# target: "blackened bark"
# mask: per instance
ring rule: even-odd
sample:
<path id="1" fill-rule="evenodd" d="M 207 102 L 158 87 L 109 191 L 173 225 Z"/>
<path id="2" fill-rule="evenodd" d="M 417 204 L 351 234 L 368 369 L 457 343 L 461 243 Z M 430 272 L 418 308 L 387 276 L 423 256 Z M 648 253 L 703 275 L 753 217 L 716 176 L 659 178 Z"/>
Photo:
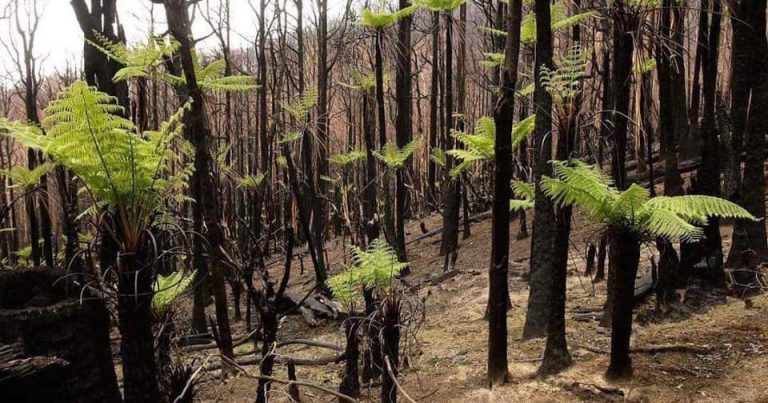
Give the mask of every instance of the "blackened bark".
<path id="1" fill-rule="evenodd" d="M 118 286 L 118 322 L 121 335 L 121 349 L 123 369 L 124 398 L 125 402 L 136 403 L 161 401 L 155 358 L 151 308 L 152 296 L 152 271 L 150 267 L 144 265 L 140 254 L 122 253 L 117 258 L 119 275 Z"/>
<path id="2" fill-rule="evenodd" d="M 633 316 L 634 294 L 635 277 L 637 273 L 640 254 L 640 243 L 637 234 L 628 229 L 620 228 L 610 228 L 610 238 L 609 279 L 613 278 L 612 285 L 615 298 L 611 311 L 612 319 L 611 350 L 609 367 L 605 375 L 608 380 L 616 381 L 632 378 L 632 363 L 629 355 Z"/>
<path id="3" fill-rule="evenodd" d="M 360 327 L 360 321 L 354 318 L 349 318 L 345 323 L 344 327 L 346 343 L 345 352 L 345 364 L 344 373 L 339 388 L 340 393 L 353 397 L 358 397 L 360 394 L 360 383 L 358 367 L 359 354 L 358 331 Z"/>
<path id="4" fill-rule="evenodd" d="M 530 290 L 525 325 L 523 331 L 523 340 L 545 336 L 550 310 L 551 297 L 550 292 L 555 260 L 552 252 L 556 235 L 554 206 L 550 198 L 545 195 L 540 183 L 542 176 L 551 174 L 550 161 L 552 157 L 551 133 L 552 125 L 552 98 L 542 84 L 537 78 L 534 99 L 536 109 L 536 117 L 533 142 L 534 176 L 535 188 L 534 219 L 532 233 L 532 248 L 530 262 Z M 552 40 L 550 2 L 546 0 L 537 0 L 535 3 L 537 43 L 534 76 L 540 78 L 542 65 L 552 69 Z"/>
<path id="5" fill-rule="evenodd" d="M 312 231 L 313 242 L 318 253 L 315 265 L 315 280 L 317 289 L 325 294 L 329 294 L 326 284 L 327 272 L 324 249 L 324 244 L 326 228 L 326 205 L 317 199 L 326 195 L 326 181 L 321 179 L 324 176 L 328 176 L 329 169 L 328 160 L 329 140 L 328 136 L 329 116 L 329 102 L 328 97 L 330 69 L 328 65 L 328 52 L 327 48 L 328 36 L 328 0 L 317 0 L 318 11 L 317 54 L 317 107 L 318 111 L 316 137 L 318 143 L 317 152 L 317 169 L 315 183 L 319 197 L 314 200 L 313 208 Z"/>
<path id="6" fill-rule="evenodd" d="M 223 272 L 224 250 L 225 242 L 223 230 L 219 221 L 220 217 L 219 202 L 216 193 L 212 190 L 217 188 L 212 176 L 212 167 L 213 161 L 210 153 L 211 131 L 206 108 L 205 98 L 197 83 L 195 72 L 195 58 L 191 36 L 190 23 L 186 0 L 166 0 L 164 4 L 170 32 L 180 45 L 179 50 L 188 96 L 192 101 L 191 108 L 185 115 L 185 137 L 195 146 L 195 157 L 191 188 L 192 194 L 198 197 L 195 210 L 200 210 L 207 229 L 207 237 L 209 246 L 210 264 L 209 270 L 215 301 L 215 307 L 217 326 L 221 336 L 219 348 L 222 355 L 229 358 L 234 357 L 227 304 L 226 288 Z"/>
<path id="7" fill-rule="evenodd" d="M 443 210 L 442 214 L 443 222 L 443 228 L 441 242 L 440 255 L 445 256 L 444 271 L 452 269 L 458 253 L 458 233 L 460 209 L 460 199 L 459 178 L 454 178 L 449 174 L 454 162 L 453 156 L 448 156 L 446 166 L 444 170 L 443 189 Z M 454 149 L 455 141 L 451 133 L 453 126 L 453 49 L 452 41 L 453 18 L 451 14 L 445 14 L 446 28 L 445 63 L 446 72 L 445 77 L 445 124 L 443 137 L 445 141 L 444 149 Z"/>
<path id="8" fill-rule="evenodd" d="M 260 371 L 260 375 L 268 377 L 272 375 L 275 360 L 275 356 L 273 351 L 276 341 L 278 326 L 278 315 L 275 309 L 274 299 L 274 295 L 271 284 L 267 283 L 266 292 L 260 305 L 260 311 L 262 323 L 262 341 Z M 271 381 L 262 378 L 258 381 L 256 403 L 266 403 L 271 389 Z"/>
<path id="9" fill-rule="evenodd" d="M 400 20 L 398 26 L 396 61 L 396 103 L 397 107 L 396 124 L 396 140 L 398 147 L 403 147 L 412 140 L 412 111 L 413 107 L 412 102 L 411 32 L 411 25 L 412 17 L 408 16 Z M 410 158 L 408 163 L 396 173 L 395 212 L 395 249 L 400 261 L 407 261 L 404 224 L 405 217 L 409 215 L 406 187 L 406 180 L 411 169 Z M 410 5 L 410 0 L 399 0 L 400 10 Z"/>
<path id="10" fill-rule="evenodd" d="M 395 295 L 390 295 L 381 303 L 379 314 L 381 318 L 381 351 L 384 368 L 382 381 L 381 398 L 382 403 L 396 403 L 398 391 L 395 384 L 399 369 L 399 362 L 400 324 L 400 304 L 399 297 Z"/>
<path id="11" fill-rule="evenodd" d="M 494 111 L 494 119 L 497 129 L 497 140 L 494 145 L 495 158 L 493 187 L 491 263 L 489 270 L 489 293 L 488 312 L 489 328 L 488 351 L 488 375 L 487 384 L 489 388 L 506 383 L 508 379 L 507 339 L 508 335 L 506 314 L 509 291 L 508 283 L 510 214 L 509 203 L 511 196 L 510 181 L 512 177 L 512 145 L 511 136 L 514 114 L 514 95 L 517 78 L 517 69 L 520 46 L 521 0 L 511 0 L 507 20 L 507 37 L 505 49 L 505 60 L 502 77 L 502 92 Z"/>
<path id="12" fill-rule="evenodd" d="M 755 281 L 758 264 L 768 258 L 768 247 L 766 240 L 765 213 L 765 179 L 764 162 L 765 134 L 768 130 L 768 87 L 768 44 L 766 40 L 766 0 L 759 0 L 755 2 L 740 1 L 735 3 L 733 7 L 734 21 L 732 25 L 734 42 L 732 49 L 732 73 L 735 77 L 740 76 L 750 78 L 744 82 L 735 79 L 732 83 L 732 95 L 751 93 L 751 100 L 733 98 L 734 130 L 733 135 L 734 151 L 741 149 L 736 147 L 737 127 L 742 131 L 746 127 L 744 172 L 741 187 L 741 205 L 756 217 L 760 217 L 759 221 L 739 220 L 734 224 L 733 241 L 726 265 L 734 269 L 734 280 L 739 292 L 745 292 L 750 284 Z M 741 108 L 748 108 L 749 113 L 746 122 L 738 122 L 744 119 L 745 114 Z M 750 90 L 744 89 L 745 84 Z"/>
<path id="13" fill-rule="evenodd" d="M 614 2 L 612 7 L 614 15 L 613 34 L 613 66 L 612 83 L 615 100 L 615 106 L 613 116 L 613 123 L 612 138 L 614 142 L 614 147 L 612 157 L 611 171 L 614 182 L 618 189 L 622 190 L 628 187 L 626 179 L 626 158 L 629 117 L 629 106 L 632 89 L 632 60 L 634 48 L 634 32 L 637 25 L 637 17 L 622 0 Z"/>
<path id="14" fill-rule="evenodd" d="M 372 107 L 370 92 L 366 91 L 363 95 L 363 116 L 364 126 L 363 130 L 364 140 L 364 145 L 366 150 L 365 173 L 365 181 L 363 189 L 363 198 L 362 202 L 363 212 L 363 225 L 367 243 L 371 242 L 379 237 L 379 224 L 376 216 L 377 208 L 377 199 L 376 160 L 374 157 L 373 152 L 376 148 L 375 132 L 373 118 L 374 112 Z"/>
<path id="15" fill-rule="evenodd" d="M 693 190 L 699 194 L 714 196 L 720 196 L 720 148 L 719 133 L 716 125 L 715 106 L 717 75 L 718 68 L 721 9 L 719 1 L 714 1 L 711 10 L 712 18 L 706 38 L 708 46 L 702 52 L 703 76 L 703 96 L 704 102 L 702 122 L 700 131 L 701 139 L 701 157 L 702 162 L 696 176 L 696 185 Z M 695 254 L 697 261 L 704 257 L 707 266 L 706 275 L 709 285 L 715 287 L 725 287 L 725 274 L 723 270 L 723 262 L 722 243 L 719 226 L 720 219 L 712 217 L 704 228 L 704 239 L 697 244 Z"/>

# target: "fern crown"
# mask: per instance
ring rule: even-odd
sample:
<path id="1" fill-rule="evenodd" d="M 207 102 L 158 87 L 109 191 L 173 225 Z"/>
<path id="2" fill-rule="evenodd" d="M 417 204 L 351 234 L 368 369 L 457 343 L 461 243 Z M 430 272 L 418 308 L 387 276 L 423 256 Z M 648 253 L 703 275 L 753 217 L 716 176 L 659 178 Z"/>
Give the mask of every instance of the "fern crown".
<path id="1" fill-rule="evenodd" d="M 541 183 L 544 193 L 560 206 L 573 205 L 580 207 L 592 221 L 625 228 L 652 236 L 695 243 L 703 237 L 702 226 L 706 224 L 709 217 L 716 217 L 757 220 L 749 212 L 732 202 L 711 196 L 693 195 L 671 197 L 663 196 L 650 198 L 648 190 L 635 184 L 624 191 L 618 191 L 612 184 L 611 180 L 597 169 L 578 160 L 569 161 L 552 161 L 554 177 L 543 177 Z"/>
<path id="2" fill-rule="evenodd" d="M 353 266 L 332 277 L 328 281 L 328 285 L 337 300 L 343 304 L 350 306 L 360 298 L 360 289 L 366 289 L 371 290 L 379 294 L 385 293 L 391 289 L 395 277 L 408 266 L 408 262 L 399 262 L 394 250 L 384 239 L 376 239 L 365 249 L 353 246 L 351 249 Z"/>

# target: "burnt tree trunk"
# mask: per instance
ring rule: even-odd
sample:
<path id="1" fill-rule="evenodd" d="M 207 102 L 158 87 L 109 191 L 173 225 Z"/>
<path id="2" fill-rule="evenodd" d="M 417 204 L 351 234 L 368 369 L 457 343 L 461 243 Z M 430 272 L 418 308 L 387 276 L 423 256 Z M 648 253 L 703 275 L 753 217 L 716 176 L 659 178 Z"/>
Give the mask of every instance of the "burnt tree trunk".
<path id="1" fill-rule="evenodd" d="M 609 279 L 614 278 L 611 285 L 615 298 L 611 308 L 612 322 L 610 365 L 605 375 L 608 380 L 614 381 L 630 379 L 632 375 L 632 363 L 629 355 L 633 316 L 635 278 L 637 273 L 640 254 L 640 242 L 637 234 L 630 230 L 623 228 L 610 228 L 610 238 Z"/>
<path id="2" fill-rule="evenodd" d="M 507 18 L 507 37 L 505 49 L 505 61 L 501 80 L 502 92 L 494 111 L 494 119 L 497 129 L 497 140 L 494 145 L 495 158 L 493 187 L 491 263 L 489 270 L 489 291 L 488 314 L 489 325 L 488 354 L 488 376 L 487 383 L 489 388 L 506 383 L 509 377 L 507 352 L 508 336 L 506 312 L 509 289 L 508 285 L 510 216 L 509 201 L 511 197 L 510 181 L 512 177 L 512 142 L 511 137 L 514 113 L 514 95 L 517 78 L 517 69 L 520 46 L 520 30 L 522 6 L 520 0 L 511 0 Z"/>
<path id="3" fill-rule="evenodd" d="M 117 263 L 119 275 L 117 303 L 118 321 L 121 337 L 121 349 L 123 369 L 124 401 L 134 403 L 161 401 L 154 347 L 154 341 L 152 331 L 152 268 L 145 265 L 139 253 L 120 253 L 117 258 Z"/>
<path id="4" fill-rule="evenodd" d="M 530 265 L 530 290 L 523 334 L 524 340 L 545 336 L 550 312 L 552 275 L 556 262 L 552 250 L 556 238 L 554 206 L 550 198 L 546 196 L 540 182 L 543 175 L 551 176 L 550 161 L 552 157 L 551 133 L 552 127 L 552 97 L 537 78 L 534 96 L 536 112 L 533 147 L 535 194 Z M 535 5 L 537 42 L 536 40 L 534 77 L 540 77 L 542 65 L 552 70 L 552 39 L 550 1 L 545 0 L 536 0 Z"/>
<path id="5" fill-rule="evenodd" d="M 733 242 L 726 264 L 734 270 L 734 280 L 739 292 L 746 292 L 750 284 L 756 280 L 757 266 L 768 258 L 768 247 L 766 243 L 765 209 L 765 134 L 768 129 L 768 87 L 768 45 L 766 41 L 766 0 L 760 0 L 755 2 L 737 1 L 732 8 L 733 16 L 732 76 L 740 78 L 732 80 L 731 89 L 733 107 L 734 129 L 732 137 L 734 153 L 738 156 L 742 147 L 738 142 L 744 131 L 746 135 L 744 148 L 746 152 L 743 177 L 740 188 L 740 204 L 756 217 L 760 217 L 759 221 L 738 220 L 734 225 Z"/>
<path id="6" fill-rule="evenodd" d="M 411 35 L 411 26 L 412 18 L 408 16 L 399 21 L 398 26 L 396 61 L 396 101 L 397 109 L 395 134 L 398 147 L 403 147 L 412 140 L 412 111 L 413 107 L 412 98 Z M 409 215 L 408 210 L 409 205 L 406 187 L 406 178 L 410 177 L 411 165 L 410 160 L 405 166 L 396 172 L 395 209 L 395 247 L 399 260 L 403 262 L 407 260 L 404 223 L 405 217 Z M 399 0 L 400 10 L 410 5 L 410 0 Z"/>
<path id="7" fill-rule="evenodd" d="M 233 351 L 223 267 L 225 240 L 223 230 L 219 221 L 220 217 L 219 204 L 215 184 L 212 176 L 213 162 L 210 150 L 210 144 L 212 136 L 203 94 L 197 83 L 195 72 L 195 57 L 186 0 L 165 0 L 165 7 L 169 30 L 173 36 L 179 43 L 179 53 L 186 83 L 186 90 L 192 103 L 184 118 L 185 128 L 185 138 L 189 140 L 195 148 L 194 170 L 191 181 L 191 192 L 197 202 L 195 210 L 200 210 L 207 230 L 207 238 L 209 246 L 210 264 L 209 271 L 214 295 L 217 326 L 220 333 L 220 341 L 219 350 L 224 357 L 233 358 Z"/>

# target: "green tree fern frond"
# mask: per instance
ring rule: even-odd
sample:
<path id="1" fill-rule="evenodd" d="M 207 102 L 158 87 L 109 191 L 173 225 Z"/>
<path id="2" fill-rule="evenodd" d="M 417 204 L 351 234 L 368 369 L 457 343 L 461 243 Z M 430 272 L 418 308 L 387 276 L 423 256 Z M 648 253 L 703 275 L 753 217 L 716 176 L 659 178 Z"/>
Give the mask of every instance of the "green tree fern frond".
<path id="1" fill-rule="evenodd" d="M 330 163 L 341 166 L 345 166 L 350 164 L 361 159 L 365 159 L 367 156 L 367 152 L 360 150 L 352 150 L 348 152 L 340 154 L 335 154 L 328 158 Z"/>
<path id="2" fill-rule="evenodd" d="M 296 98 L 288 102 L 283 103 L 283 109 L 287 111 L 291 116 L 297 120 L 303 121 L 312 109 L 317 103 L 317 91 L 311 89 L 307 90 Z"/>
<path id="3" fill-rule="evenodd" d="M 373 10 L 369 8 L 363 8 L 360 17 L 360 23 L 362 25 L 376 29 L 382 29 L 392 26 L 399 21 L 415 13 L 419 7 L 419 5 L 415 3 L 407 7 L 398 10 L 394 12 L 389 12 L 382 10 Z"/>
<path id="4" fill-rule="evenodd" d="M 172 303 L 188 289 L 195 277 L 194 273 L 183 274 L 180 270 L 165 276 L 158 274 L 153 286 L 154 292 L 152 303 L 152 307 L 155 312 L 161 313 L 167 311 L 170 307 Z"/>
<path id="5" fill-rule="evenodd" d="M 375 239 L 365 250 L 355 246 L 351 247 L 353 266 L 346 269 L 339 274 L 332 277 L 326 282 L 334 295 L 342 304 L 350 306 L 360 297 L 360 290 L 367 289 L 372 291 L 379 295 L 388 292 L 392 287 L 394 278 L 402 272 L 408 266 L 408 262 L 400 262 L 394 249 L 383 239 Z"/>
<path id="6" fill-rule="evenodd" d="M 717 217 L 756 220 L 754 216 L 741 207 L 729 201 L 715 197 L 694 195 L 673 197 L 664 196 L 649 198 L 649 193 L 646 189 L 634 184 L 621 193 L 612 186 L 610 181 L 600 170 L 577 160 L 567 162 L 553 161 L 555 179 L 547 177 L 542 178 L 541 185 L 546 195 L 551 198 L 559 205 L 576 205 L 584 210 L 592 221 L 647 234 L 654 237 L 662 237 L 672 240 L 697 241 L 703 236 L 702 225 L 706 224 L 708 218 Z"/>
<path id="7" fill-rule="evenodd" d="M 5 176 L 13 181 L 13 185 L 11 187 L 15 188 L 32 189 L 40 184 L 40 178 L 51 170 L 51 164 L 45 163 L 38 166 L 31 170 L 23 166 L 15 166 L 11 168 L 0 170 L 0 176 Z"/>
<path id="8" fill-rule="evenodd" d="M 389 169 L 397 170 L 403 167 L 408 159 L 421 144 L 421 138 L 416 138 L 401 148 L 397 147 L 397 145 L 392 142 L 387 142 L 380 151 L 373 151 L 373 156 L 378 159 Z"/>
<path id="9" fill-rule="evenodd" d="M 533 132 L 535 128 L 535 119 L 537 115 L 533 114 L 520 121 L 513 125 L 512 134 L 512 147 L 515 148 L 519 147 L 521 143 L 529 137 Z"/>
<path id="10" fill-rule="evenodd" d="M 418 0 L 413 3 L 426 8 L 433 12 L 438 12 L 449 13 L 456 9 L 462 5 L 467 1 L 465 0 Z"/>

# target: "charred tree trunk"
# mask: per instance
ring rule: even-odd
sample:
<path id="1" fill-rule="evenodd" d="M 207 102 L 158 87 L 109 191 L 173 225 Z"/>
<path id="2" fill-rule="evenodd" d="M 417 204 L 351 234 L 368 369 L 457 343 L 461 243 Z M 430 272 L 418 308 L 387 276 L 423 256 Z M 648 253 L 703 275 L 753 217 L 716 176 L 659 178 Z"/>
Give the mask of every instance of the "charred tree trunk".
<path id="1" fill-rule="evenodd" d="M 761 217 L 759 221 L 739 220 L 734 224 L 733 241 L 726 264 L 734 270 L 734 281 L 740 293 L 748 291 L 748 286 L 756 280 L 757 269 L 760 263 L 768 259 L 768 247 L 766 240 L 765 213 L 765 134 L 768 130 L 768 116 L 765 112 L 768 108 L 768 45 L 766 41 L 766 0 L 760 0 L 755 2 L 736 1 L 732 9 L 733 15 L 732 77 L 731 91 L 733 107 L 734 129 L 732 136 L 734 153 L 738 156 L 742 147 L 738 143 L 742 137 L 742 133 L 746 132 L 744 172 L 740 188 L 740 204 L 756 217 Z"/>
<path id="2" fill-rule="evenodd" d="M 213 162 L 210 151 L 211 133 L 204 96 L 197 83 L 195 72 L 195 56 L 191 39 L 190 22 L 187 9 L 188 3 L 183 0 L 164 0 L 169 30 L 180 45 L 179 50 L 188 95 L 192 102 L 190 109 L 185 115 L 185 136 L 195 147 L 194 171 L 192 177 L 191 191 L 197 201 L 196 210 L 200 210 L 207 230 L 207 237 L 209 246 L 210 264 L 209 272 L 214 295 L 217 326 L 220 333 L 220 342 L 219 349 L 222 355 L 231 359 L 234 355 L 233 351 L 223 267 L 225 240 L 223 230 L 219 221 L 220 214 L 216 188 L 212 175 Z"/>
<path id="3" fill-rule="evenodd" d="M 152 295 L 152 268 L 144 265 L 139 253 L 122 253 L 117 257 L 119 274 L 117 307 L 118 311 L 118 323 L 121 335 L 121 350 L 123 365 L 124 400 L 131 403 L 152 402 L 161 401 L 161 396 L 159 388 L 152 330 L 152 315 L 151 311 Z"/>
<path id="4" fill-rule="evenodd" d="M 523 334 L 524 340 L 545 336 L 550 313 L 552 276 L 556 262 L 552 251 L 556 237 L 555 224 L 556 220 L 553 202 L 545 194 L 540 182 L 542 176 L 551 175 L 550 161 L 552 157 L 551 133 L 552 125 L 552 97 L 537 78 L 534 97 L 536 112 L 533 147 L 535 194 L 531 257 L 530 262 L 530 290 Z M 552 39 L 550 1 L 544 0 L 536 0 L 535 4 L 537 40 L 534 76 L 540 78 L 542 65 L 552 69 Z"/>
<path id="5" fill-rule="evenodd" d="M 360 394 L 360 383 L 358 367 L 359 355 L 358 331 L 360 327 L 360 322 L 355 319 L 351 318 L 346 321 L 344 327 L 346 343 L 345 352 L 345 363 L 344 374 L 339 389 L 340 393 L 353 397 L 358 397 Z"/>
<path id="6" fill-rule="evenodd" d="M 397 110 L 395 135 L 398 147 L 403 147 L 413 139 L 412 117 L 413 113 L 412 94 L 411 39 L 411 17 L 407 16 L 399 21 L 398 27 L 396 61 L 396 98 Z M 406 187 L 406 178 L 410 177 L 409 173 L 412 169 L 410 161 L 396 172 L 395 211 L 395 249 L 400 261 L 407 261 L 404 223 L 405 217 L 409 215 L 408 211 L 409 205 Z M 399 5 L 402 10 L 410 5 L 410 0 L 399 0 Z"/>
<path id="7" fill-rule="evenodd" d="M 510 181 L 512 177 L 512 144 L 511 137 L 514 113 L 514 95 L 517 79 L 517 69 L 520 46 L 520 30 L 522 7 L 520 0 L 511 0 L 507 20 L 507 37 L 505 49 L 505 61 L 501 80 L 502 92 L 494 111 L 494 119 L 497 129 L 497 140 L 494 145 L 495 158 L 493 187 L 491 263 L 489 270 L 489 291 L 488 314 L 489 323 L 488 356 L 488 375 L 487 384 L 489 388 L 506 383 L 509 377 L 507 351 L 508 338 L 507 321 L 507 301 L 509 293 L 508 281 L 510 216 L 509 201 L 511 197 Z"/>
<path id="8" fill-rule="evenodd" d="M 637 273 L 640 255 L 640 243 L 637 234 L 628 229 L 620 228 L 611 228 L 610 237 L 609 279 L 613 278 L 612 285 L 615 298 L 611 312 L 612 317 L 611 350 L 609 367 L 605 375 L 608 380 L 615 381 L 628 379 L 632 378 L 632 363 L 629 355 L 633 316 L 635 278 Z"/>
<path id="9" fill-rule="evenodd" d="M 440 255 L 445 257 L 443 271 L 452 270 L 458 253 L 458 233 L 460 209 L 460 198 L 459 179 L 451 176 L 450 171 L 454 163 L 454 158 L 448 155 L 443 180 L 443 210 L 442 214 L 443 226 L 440 251 Z M 451 134 L 453 126 L 453 47 L 452 43 L 453 19 L 452 13 L 445 14 L 446 28 L 445 61 L 446 72 L 445 77 L 445 124 L 443 137 L 445 141 L 444 149 L 454 149 L 455 142 Z"/>

